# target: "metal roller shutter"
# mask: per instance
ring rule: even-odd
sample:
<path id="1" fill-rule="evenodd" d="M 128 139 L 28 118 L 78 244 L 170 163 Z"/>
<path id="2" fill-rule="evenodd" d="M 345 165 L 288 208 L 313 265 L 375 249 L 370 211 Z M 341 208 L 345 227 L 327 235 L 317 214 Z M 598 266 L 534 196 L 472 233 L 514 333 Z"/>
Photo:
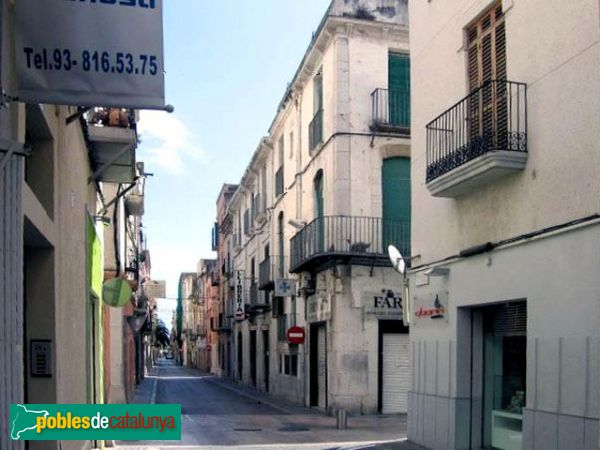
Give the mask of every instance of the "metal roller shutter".
<path id="1" fill-rule="evenodd" d="M 395 413 L 406 413 L 407 411 L 409 380 L 409 339 L 408 334 L 387 333 L 383 335 L 383 364 L 382 368 L 383 372 L 382 377 L 383 386 L 382 393 L 382 413 L 386 414 Z"/>

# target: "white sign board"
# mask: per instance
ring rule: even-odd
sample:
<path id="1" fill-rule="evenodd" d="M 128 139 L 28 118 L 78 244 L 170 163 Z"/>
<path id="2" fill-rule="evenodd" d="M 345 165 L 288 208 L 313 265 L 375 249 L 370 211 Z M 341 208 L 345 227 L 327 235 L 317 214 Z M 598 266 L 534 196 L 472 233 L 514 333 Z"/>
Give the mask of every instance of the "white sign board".
<path id="1" fill-rule="evenodd" d="M 307 321 L 310 323 L 315 322 L 326 321 L 331 318 L 331 296 L 323 297 L 312 296 L 307 299 Z"/>
<path id="2" fill-rule="evenodd" d="M 15 50 L 19 100 L 31 103 L 45 103 L 84 106 L 106 106 L 139 109 L 164 108 L 164 80 L 162 0 L 17 0 L 15 4 Z"/>
<path id="3" fill-rule="evenodd" d="M 296 295 L 296 284 L 295 280 L 289 279 L 276 279 L 275 284 L 274 295 L 277 297 L 290 297 Z"/>
<path id="4" fill-rule="evenodd" d="M 166 281 L 161 281 L 149 280 L 144 283 L 144 291 L 148 298 L 166 298 Z"/>
<path id="5" fill-rule="evenodd" d="M 245 319 L 245 313 L 244 290 L 244 271 L 237 271 L 236 286 L 236 299 L 235 318 L 238 322 Z"/>
<path id="6" fill-rule="evenodd" d="M 385 289 L 378 292 L 363 292 L 363 308 L 365 317 L 370 318 L 396 320 L 402 320 L 403 316 L 403 301 L 401 293 Z"/>

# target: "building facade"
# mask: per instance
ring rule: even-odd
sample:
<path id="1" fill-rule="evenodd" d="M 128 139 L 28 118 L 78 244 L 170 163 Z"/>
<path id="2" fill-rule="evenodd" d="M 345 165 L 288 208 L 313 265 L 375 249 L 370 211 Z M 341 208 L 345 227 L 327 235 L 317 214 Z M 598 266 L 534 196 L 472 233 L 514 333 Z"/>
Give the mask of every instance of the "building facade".
<path id="1" fill-rule="evenodd" d="M 231 303 L 233 309 L 234 379 L 288 400 L 332 412 L 341 407 L 353 413 L 406 412 L 408 385 L 408 330 L 402 323 L 402 278 L 391 267 L 386 248 L 393 244 L 408 254 L 410 243 L 410 91 L 407 2 L 401 1 L 332 2 L 281 102 L 267 136 L 262 138 L 228 207 L 226 216 L 231 229 L 235 297 Z M 286 333 L 293 327 L 305 337 L 301 343 L 291 343 Z"/>
<path id="2" fill-rule="evenodd" d="M 220 303 L 220 313 L 222 317 L 219 334 L 219 342 L 221 358 L 220 367 L 222 375 L 232 379 L 234 365 L 233 354 L 234 344 L 232 334 L 232 325 L 234 317 L 234 302 L 235 294 L 234 273 L 232 269 L 232 216 L 227 213 L 229 204 L 238 186 L 231 184 L 224 184 L 217 199 L 217 219 L 212 234 L 212 249 L 217 252 L 217 270 L 219 274 L 218 295 Z"/>
<path id="3" fill-rule="evenodd" d="M 600 445 L 598 427 L 600 408 L 600 287 L 598 283 L 600 231 L 599 208 L 600 69 L 599 4 L 594 0 L 567 3 L 555 1 L 478 1 L 410 3 L 412 71 L 412 245 L 410 346 L 412 366 L 408 429 L 408 439 L 431 448 L 568 449 L 597 449 Z"/>
<path id="4" fill-rule="evenodd" d="M 15 92 L 14 56 L 9 49 L 14 48 L 11 5 L 3 1 L 0 6 L 2 54 L 0 117 L 0 284 L 0 321 L 3 325 L 0 337 L 0 445 L 1 449 L 23 449 L 24 442 L 11 440 L 7 428 L 10 403 L 104 403 L 110 389 L 111 371 L 109 360 L 111 340 L 108 307 L 103 301 L 104 257 L 107 247 L 104 239 L 105 213 L 111 185 L 136 184 L 135 157 L 137 142 L 134 112 L 115 110 L 111 116 L 128 123 L 113 123 L 108 110 L 103 121 L 97 121 L 92 111 L 87 114 L 75 107 L 18 103 L 3 94 Z M 88 441 L 66 441 L 62 442 L 30 442 L 28 449 L 87 449 L 99 444 Z M 130 148 L 118 167 L 111 163 L 112 155 L 126 144 Z"/>

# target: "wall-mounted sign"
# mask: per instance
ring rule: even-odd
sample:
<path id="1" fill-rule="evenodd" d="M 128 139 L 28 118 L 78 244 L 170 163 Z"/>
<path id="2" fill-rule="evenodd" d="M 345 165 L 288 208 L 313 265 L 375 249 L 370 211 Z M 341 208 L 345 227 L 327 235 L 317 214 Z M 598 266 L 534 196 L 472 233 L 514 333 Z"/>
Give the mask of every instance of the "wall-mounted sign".
<path id="1" fill-rule="evenodd" d="M 18 0 L 15 4 L 15 51 L 19 99 L 32 103 L 45 103 L 84 106 L 109 106 L 139 109 L 164 107 L 164 80 L 162 0 Z"/>
<path id="2" fill-rule="evenodd" d="M 294 344 L 300 344 L 304 343 L 305 337 L 305 329 L 301 327 L 295 326 L 290 328 L 289 328 L 286 335 L 287 335 L 287 339 L 289 343 Z"/>
<path id="3" fill-rule="evenodd" d="M 166 298 L 166 282 L 164 281 L 149 280 L 144 283 L 144 291 L 148 298 Z"/>
<path id="4" fill-rule="evenodd" d="M 235 318 L 237 321 L 241 321 L 245 319 L 245 312 L 244 289 L 244 271 L 237 271 L 236 284 L 236 299 Z"/>
<path id="5" fill-rule="evenodd" d="M 277 297 L 290 297 L 296 294 L 296 284 L 295 280 L 289 279 L 276 279 L 275 284 L 274 295 Z"/>
<path id="6" fill-rule="evenodd" d="M 380 318 L 394 320 L 402 320 L 403 310 L 403 302 L 401 293 L 390 290 L 384 289 L 378 292 L 364 292 L 362 296 L 364 315 L 368 318 Z"/>
<path id="7" fill-rule="evenodd" d="M 319 322 L 329 320 L 331 317 L 331 297 L 311 296 L 307 301 L 307 322 Z"/>
<path id="8" fill-rule="evenodd" d="M 420 324 L 421 323 L 435 321 L 448 322 L 448 291 L 442 291 L 440 292 L 435 292 L 428 295 L 424 295 L 414 298 L 414 315 Z"/>

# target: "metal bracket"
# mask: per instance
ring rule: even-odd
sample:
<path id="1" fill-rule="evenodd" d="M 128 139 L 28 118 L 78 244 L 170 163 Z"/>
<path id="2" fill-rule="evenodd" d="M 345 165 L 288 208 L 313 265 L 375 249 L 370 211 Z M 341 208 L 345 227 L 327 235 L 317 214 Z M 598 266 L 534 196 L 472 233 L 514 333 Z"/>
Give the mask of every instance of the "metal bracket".
<path id="1" fill-rule="evenodd" d="M 5 153 L 0 160 L 0 172 L 2 172 L 5 166 L 13 155 L 21 156 L 25 157 L 30 155 L 31 153 L 30 147 L 15 141 L 0 138 L 0 151 Z"/>
<path id="2" fill-rule="evenodd" d="M 68 125 L 74 121 L 77 120 L 92 108 L 88 107 L 78 107 L 78 111 L 75 113 L 66 118 L 66 125 Z"/>
<path id="3" fill-rule="evenodd" d="M 123 149 L 116 154 L 116 155 L 103 165 L 96 170 L 89 178 L 87 183 L 91 183 L 95 181 L 98 181 L 101 176 L 120 158 L 128 152 L 135 148 L 135 144 L 128 144 L 123 147 Z"/>

